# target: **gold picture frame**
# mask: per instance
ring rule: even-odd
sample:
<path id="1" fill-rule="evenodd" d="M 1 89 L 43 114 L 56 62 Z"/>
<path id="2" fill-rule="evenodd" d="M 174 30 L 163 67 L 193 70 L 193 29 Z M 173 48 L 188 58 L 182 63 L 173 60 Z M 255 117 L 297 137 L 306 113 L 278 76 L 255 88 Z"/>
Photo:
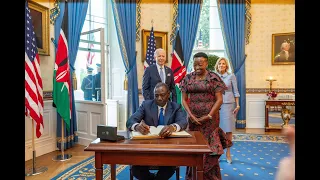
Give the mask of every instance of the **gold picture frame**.
<path id="1" fill-rule="evenodd" d="M 166 63 L 168 63 L 168 32 L 158 31 L 154 31 L 154 34 L 156 42 L 156 49 L 159 48 L 165 49 L 167 57 L 166 59 Z M 146 58 L 146 52 L 148 44 L 148 40 L 150 35 L 150 32 L 152 31 L 143 29 L 142 32 L 142 52 L 141 59 L 142 57 L 142 62 L 144 62 Z"/>
<path id="2" fill-rule="evenodd" d="M 272 65 L 294 65 L 295 63 L 295 34 L 294 32 L 291 32 L 287 33 L 282 33 L 272 34 Z"/>
<path id="3" fill-rule="evenodd" d="M 49 8 L 46 7 L 33 1 L 28 1 L 30 12 L 32 18 L 32 22 L 34 29 L 34 30 L 36 37 L 36 41 L 39 55 L 44 55 L 48 56 L 50 55 L 49 36 Z"/>

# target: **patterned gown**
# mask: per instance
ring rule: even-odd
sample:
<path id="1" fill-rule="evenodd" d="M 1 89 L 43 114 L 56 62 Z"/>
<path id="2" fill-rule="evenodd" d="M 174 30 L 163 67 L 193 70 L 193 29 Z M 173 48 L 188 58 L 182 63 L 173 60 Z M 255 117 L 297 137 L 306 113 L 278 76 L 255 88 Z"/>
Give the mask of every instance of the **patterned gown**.
<path id="1" fill-rule="evenodd" d="M 191 111 L 196 117 L 200 118 L 200 117 L 208 115 L 216 101 L 215 92 L 220 92 L 224 93 L 226 86 L 220 77 L 216 73 L 212 72 L 208 72 L 204 80 L 196 80 L 196 76 L 195 71 L 191 73 L 186 75 L 180 84 L 181 91 L 188 93 L 188 104 Z M 200 131 L 204 136 L 207 140 L 211 150 L 213 154 L 204 156 L 204 180 L 221 180 L 221 176 L 219 163 L 218 158 L 224 153 L 223 149 L 232 146 L 232 142 L 227 139 L 225 134 L 221 128 L 219 128 L 219 111 L 213 115 L 211 120 L 206 121 L 200 125 L 196 125 L 191 122 L 190 117 L 188 117 L 188 125 L 189 130 L 194 131 Z M 189 167 L 187 167 L 186 178 L 188 180 L 192 180 L 192 169 Z"/>

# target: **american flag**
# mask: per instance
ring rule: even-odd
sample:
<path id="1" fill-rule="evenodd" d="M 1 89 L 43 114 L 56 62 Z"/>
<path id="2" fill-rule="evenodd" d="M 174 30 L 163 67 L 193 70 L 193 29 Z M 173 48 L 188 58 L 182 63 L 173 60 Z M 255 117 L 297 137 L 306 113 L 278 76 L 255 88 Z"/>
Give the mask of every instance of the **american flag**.
<path id="1" fill-rule="evenodd" d="M 94 44 L 92 43 L 89 44 L 88 42 L 88 49 L 87 62 L 86 66 L 87 68 L 92 65 L 93 57 L 94 59 L 95 54 L 94 52 L 90 52 L 92 51 L 90 50 L 94 48 Z M 88 35 L 89 41 L 93 41 L 95 40 L 94 35 L 95 34 L 91 33 Z"/>
<path id="2" fill-rule="evenodd" d="M 41 135 L 44 127 L 43 122 L 43 89 L 41 76 L 40 65 L 40 61 L 39 57 L 35 38 L 36 38 L 33 27 L 30 12 L 27 1 L 26 0 L 25 7 L 25 14 L 26 12 L 25 19 L 25 98 L 26 116 L 30 116 L 36 123 L 36 135 L 38 139 Z"/>
<path id="3" fill-rule="evenodd" d="M 156 42 L 154 34 L 153 27 L 151 29 L 150 36 L 148 40 L 148 45 L 146 55 L 146 60 L 144 62 L 144 69 L 151 65 L 156 63 L 155 59 L 154 58 L 154 53 L 156 49 Z"/>

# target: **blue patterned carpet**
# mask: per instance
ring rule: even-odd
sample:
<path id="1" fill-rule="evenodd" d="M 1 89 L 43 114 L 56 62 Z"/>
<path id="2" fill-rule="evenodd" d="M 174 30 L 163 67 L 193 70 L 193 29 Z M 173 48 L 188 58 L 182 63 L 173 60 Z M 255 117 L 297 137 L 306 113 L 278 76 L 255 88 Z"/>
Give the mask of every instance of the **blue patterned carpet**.
<path id="1" fill-rule="evenodd" d="M 227 164 L 225 154 L 222 155 L 220 159 L 220 164 L 222 179 L 225 180 L 273 180 L 277 170 L 280 159 L 289 155 L 289 147 L 285 140 L 282 136 L 258 135 L 251 135 L 237 134 L 233 136 L 234 138 L 234 144 L 231 151 L 233 162 L 232 164 Z M 91 157 L 67 169 L 55 177 L 50 180 L 95 180 L 94 161 L 94 157 Z M 117 180 L 129 180 L 129 167 L 126 165 L 117 165 Z M 110 179 L 110 173 L 108 165 L 104 165 L 104 180 Z M 186 166 L 180 166 L 180 179 L 183 180 L 185 176 Z M 175 180 L 175 175 L 173 175 L 170 180 Z"/>

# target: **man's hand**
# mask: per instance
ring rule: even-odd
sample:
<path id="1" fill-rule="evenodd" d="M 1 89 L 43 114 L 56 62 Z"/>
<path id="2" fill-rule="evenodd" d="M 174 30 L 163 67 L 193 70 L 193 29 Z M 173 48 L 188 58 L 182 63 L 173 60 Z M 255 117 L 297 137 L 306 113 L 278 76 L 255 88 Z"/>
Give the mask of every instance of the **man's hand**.
<path id="1" fill-rule="evenodd" d="M 295 178 L 295 130 L 293 127 L 289 126 L 288 128 L 284 128 L 284 133 L 288 139 L 289 146 L 290 150 L 290 156 L 288 157 L 286 157 L 280 160 L 279 164 L 279 168 L 277 172 L 276 179 L 277 180 L 294 180 Z"/>
<path id="2" fill-rule="evenodd" d="M 150 128 L 144 121 L 143 119 L 138 125 L 135 126 L 137 127 L 135 127 L 137 131 L 138 131 L 142 134 L 145 135 L 149 133 L 150 133 Z"/>
<path id="3" fill-rule="evenodd" d="M 172 133 L 173 131 L 174 133 L 174 127 L 170 125 L 167 125 L 163 127 L 159 134 L 160 137 L 163 138 L 170 136 Z"/>

